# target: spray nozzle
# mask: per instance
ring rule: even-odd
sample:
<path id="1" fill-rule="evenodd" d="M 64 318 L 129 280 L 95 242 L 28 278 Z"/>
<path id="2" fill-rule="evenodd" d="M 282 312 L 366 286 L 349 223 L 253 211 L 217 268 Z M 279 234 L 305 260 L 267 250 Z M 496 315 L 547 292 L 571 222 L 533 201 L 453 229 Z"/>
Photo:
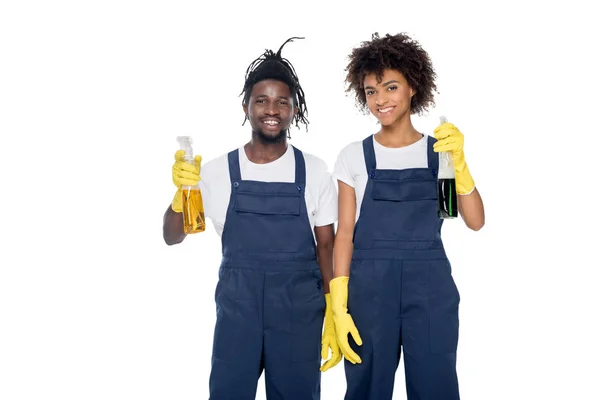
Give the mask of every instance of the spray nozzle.
<path id="1" fill-rule="evenodd" d="M 178 136 L 177 139 L 178 144 L 179 142 L 180 149 L 184 151 L 185 155 L 185 160 L 192 163 L 193 159 L 192 138 L 188 136 Z"/>
<path id="2" fill-rule="evenodd" d="M 441 117 L 440 115 L 440 124 L 444 124 L 444 123 L 448 122 L 447 117 L 442 115 Z"/>

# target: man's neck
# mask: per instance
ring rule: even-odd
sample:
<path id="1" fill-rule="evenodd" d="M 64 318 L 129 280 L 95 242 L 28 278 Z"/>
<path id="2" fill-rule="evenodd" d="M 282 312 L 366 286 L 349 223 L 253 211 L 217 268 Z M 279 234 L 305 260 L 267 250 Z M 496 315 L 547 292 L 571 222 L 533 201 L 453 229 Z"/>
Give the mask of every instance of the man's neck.
<path id="1" fill-rule="evenodd" d="M 258 164 L 264 164 L 272 162 L 280 158 L 287 150 L 287 138 L 277 142 L 266 142 L 254 137 L 253 139 L 244 146 L 244 148 L 246 155 L 251 162 Z"/>

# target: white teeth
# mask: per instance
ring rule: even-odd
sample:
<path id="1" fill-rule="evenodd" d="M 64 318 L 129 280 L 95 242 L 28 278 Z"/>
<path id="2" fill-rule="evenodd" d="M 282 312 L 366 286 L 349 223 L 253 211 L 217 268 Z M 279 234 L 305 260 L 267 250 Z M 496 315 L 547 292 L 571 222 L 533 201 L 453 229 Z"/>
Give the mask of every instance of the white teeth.
<path id="1" fill-rule="evenodd" d="M 272 125 L 278 125 L 279 123 L 279 122 L 271 120 L 267 120 L 263 121 L 265 124 Z"/>
<path id="2" fill-rule="evenodd" d="M 379 109 L 377 110 L 381 113 L 385 113 L 390 111 L 390 109 L 391 111 L 393 107 L 388 107 L 383 109 Z"/>

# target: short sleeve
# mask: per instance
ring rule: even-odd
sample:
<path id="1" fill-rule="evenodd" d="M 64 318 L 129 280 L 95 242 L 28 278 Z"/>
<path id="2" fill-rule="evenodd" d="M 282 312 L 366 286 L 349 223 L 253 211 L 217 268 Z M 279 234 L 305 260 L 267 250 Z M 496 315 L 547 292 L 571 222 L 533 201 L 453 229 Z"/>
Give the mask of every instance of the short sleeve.
<path id="1" fill-rule="evenodd" d="M 338 213 L 337 193 L 335 185 L 331 175 L 327 172 L 325 172 L 319 186 L 319 194 L 317 208 L 314 218 L 315 226 L 325 226 L 333 223 L 337 221 Z"/>
<path id="2" fill-rule="evenodd" d="M 351 158 L 351 151 L 353 144 L 351 144 L 344 148 L 339 154 L 334 167 L 333 176 L 334 179 L 341 181 L 354 188 L 356 184 L 356 178 L 355 174 L 352 170 Z"/>

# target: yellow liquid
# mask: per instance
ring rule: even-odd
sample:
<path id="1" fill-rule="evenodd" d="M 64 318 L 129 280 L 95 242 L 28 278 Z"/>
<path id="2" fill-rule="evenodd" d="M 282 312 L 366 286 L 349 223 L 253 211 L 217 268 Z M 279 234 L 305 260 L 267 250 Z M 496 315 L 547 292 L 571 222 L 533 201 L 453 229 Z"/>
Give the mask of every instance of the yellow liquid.
<path id="1" fill-rule="evenodd" d="M 199 189 L 183 189 L 183 208 L 184 230 L 185 234 L 192 234 L 205 231 L 205 223 L 203 203 L 201 193 Z"/>

